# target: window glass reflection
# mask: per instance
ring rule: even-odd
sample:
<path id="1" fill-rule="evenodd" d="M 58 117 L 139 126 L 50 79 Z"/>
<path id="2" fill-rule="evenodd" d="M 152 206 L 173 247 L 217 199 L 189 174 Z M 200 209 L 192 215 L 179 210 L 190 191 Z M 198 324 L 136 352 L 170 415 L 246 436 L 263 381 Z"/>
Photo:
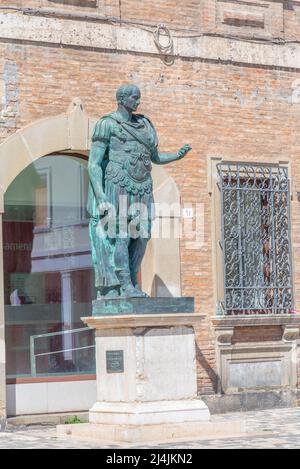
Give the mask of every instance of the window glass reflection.
<path id="1" fill-rule="evenodd" d="M 85 327 L 79 317 L 89 315 L 91 308 L 91 299 L 95 297 L 86 208 L 88 178 L 86 160 L 77 157 L 65 155 L 52 155 L 40 159 L 26 168 L 12 183 L 6 193 L 3 227 L 4 245 L 4 267 L 7 360 L 7 377 L 62 373 L 95 373 L 93 331 L 87 330 L 69 333 L 61 332 Z"/>

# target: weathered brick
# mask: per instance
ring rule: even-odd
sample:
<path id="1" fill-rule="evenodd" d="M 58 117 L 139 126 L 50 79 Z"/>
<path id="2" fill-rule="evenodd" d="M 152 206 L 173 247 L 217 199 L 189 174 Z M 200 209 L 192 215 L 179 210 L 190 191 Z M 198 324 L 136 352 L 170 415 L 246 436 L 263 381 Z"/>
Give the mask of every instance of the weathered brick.
<path id="1" fill-rule="evenodd" d="M 157 128 L 161 151 L 175 151 L 187 141 L 194 150 L 184 159 L 165 168 L 178 184 L 183 203 L 203 203 L 205 220 L 204 245 L 199 251 L 191 251 L 186 248 L 184 238 L 181 242 L 181 278 L 183 295 L 194 296 L 196 301 L 196 311 L 207 316 L 204 325 L 197 329 L 198 391 L 204 394 L 216 391 L 216 375 L 214 332 L 209 319 L 215 312 L 213 277 L 211 228 L 212 222 L 212 203 L 207 186 L 207 160 L 213 156 L 235 161 L 264 162 L 269 159 L 290 161 L 294 189 L 292 205 L 292 225 L 296 308 L 300 309 L 300 210 L 295 191 L 300 190 L 300 104 L 292 101 L 296 80 L 300 80 L 299 70 L 240 64 L 231 64 L 176 58 L 172 66 L 166 66 L 160 57 L 145 56 L 132 53 L 118 54 L 111 52 L 48 47 L 44 45 L 0 43 L 0 78 L 2 106 L 0 119 L 0 137 L 3 141 L 12 133 L 40 118 L 64 113 L 73 98 L 79 95 L 89 116 L 100 116 L 115 109 L 115 91 L 120 84 L 134 82 L 140 86 L 142 94 L 141 112 L 151 117 Z M 98 15 L 119 16 L 127 20 L 166 24 L 173 28 L 183 28 L 188 32 L 199 30 L 200 26 L 216 28 L 213 12 L 216 4 L 213 0 L 176 2 L 172 0 L 162 1 L 102 0 L 97 9 Z M 45 1 L 10 2 L 9 7 L 51 8 L 81 13 L 95 10 Z M 300 5 L 283 11 L 287 38 L 299 39 L 299 24 Z M 279 330 L 265 328 L 260 332 L 262 340 L 278 337 Z M 250 340 L 252 332 L 243 329 L 236 333 L 235 340 Z M 7 1 L 0 0 L 0 7 L 9 5 Z"/>

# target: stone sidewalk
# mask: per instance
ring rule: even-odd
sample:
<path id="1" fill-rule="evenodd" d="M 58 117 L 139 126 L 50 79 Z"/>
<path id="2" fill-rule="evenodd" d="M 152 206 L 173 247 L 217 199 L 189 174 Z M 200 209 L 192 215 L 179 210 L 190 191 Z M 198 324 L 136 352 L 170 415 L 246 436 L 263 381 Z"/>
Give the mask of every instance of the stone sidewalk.
<path id="1" fill-rule="evenodd" d="M 234 413 L 212 416 L 212 420 L 224 422 L 224 428 L 231 419 L 245 419 L 246 423 L 246 434 L 239 436 L 214 439 L 199 439 L 191 441 L 183 441 L 165 444 L 161 443 L 154 443 L 150 445 L 119 445 L 113 444 L 70 440 L 56 437 L 56 430 L 54 426 L 48 426 L 36 425 L 27 427 L 23 426 L 15 427 L 10 424 L 4 432 L 0 432 L 0 449 L 110 449 L 134 448 L 161 449 L 174 449 L 179 448 L 183 449 L 250 448 L 300 448 L 300 408 L 290 408 L 288 409 L 278 409 L 241 413 Z"/>

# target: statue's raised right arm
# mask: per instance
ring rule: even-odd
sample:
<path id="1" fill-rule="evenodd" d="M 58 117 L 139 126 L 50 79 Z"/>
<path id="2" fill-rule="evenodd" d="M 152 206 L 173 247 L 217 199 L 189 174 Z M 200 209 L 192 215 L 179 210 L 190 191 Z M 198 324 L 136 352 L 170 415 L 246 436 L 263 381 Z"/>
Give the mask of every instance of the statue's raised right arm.
<path id="1" fill-rule="evenodd" d="M 151 160 L 156 164 L 166 164 L 175 161 L 179 160 L 185 156 L 191 149 L 190 145 L 188 144 L 183 145 L 178 152 L 174 154 L 170 153 L 159 153 L 157 147 L 153 150 Z"/>
<path id="2" fill-rule="evenodd" d="M 155 128 L 153 124 L 150 119 L 146 117 L 145 119 L 152 128 L 152 130 L 154 134 L 154 139 L 153 137 L 154 144 L 151 149 L 151 160 L 153 163 L 161 165 L 162 164 L 167 164 L 181 159 L 192 149 L 189 144 L 185 144 L 181 147 L 177 153 L 159 153 L 158 148 L 158 140 Z"/>

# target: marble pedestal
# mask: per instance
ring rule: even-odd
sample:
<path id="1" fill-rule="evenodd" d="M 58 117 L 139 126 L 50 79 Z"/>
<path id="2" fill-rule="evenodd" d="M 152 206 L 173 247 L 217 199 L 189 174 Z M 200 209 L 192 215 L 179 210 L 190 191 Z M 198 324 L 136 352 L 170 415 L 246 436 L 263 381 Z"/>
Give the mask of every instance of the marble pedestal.
<path id="1" fill-rule="evenodd" d="M 143 442 L 159 440 L 165 441 L 185 437 L 196 437 L 206 431 L 210 418 L 209 410 L 205 403 L 197 397 L 195 340 L 193 327 L 204 317 L 193 313 L 159 314 L 99 315 L 81 319 L 96 330 L 96 353 L 97 401 L 89 411 L 89 424 L 60 426 L 58 430 L 60 434 L 117 442 Z"/>
<path id="2" fill-rule="evenodd" d="M 178 423 L 209 420 L 209 412 L 207 407 L 197 396 L 195 346 L 194 330 L 192 326 L 193 322 L 199 320 L 199 316 L 192 314 L 176 314 L 172 315 L 160 315 L 122 316 L 111 318 L 85 318 L 87 325 L 96 328 L 97 397 L 97 401 L 90 411 L 88 420 L 92 423 L 122 425 L 142 425 Z"/>

